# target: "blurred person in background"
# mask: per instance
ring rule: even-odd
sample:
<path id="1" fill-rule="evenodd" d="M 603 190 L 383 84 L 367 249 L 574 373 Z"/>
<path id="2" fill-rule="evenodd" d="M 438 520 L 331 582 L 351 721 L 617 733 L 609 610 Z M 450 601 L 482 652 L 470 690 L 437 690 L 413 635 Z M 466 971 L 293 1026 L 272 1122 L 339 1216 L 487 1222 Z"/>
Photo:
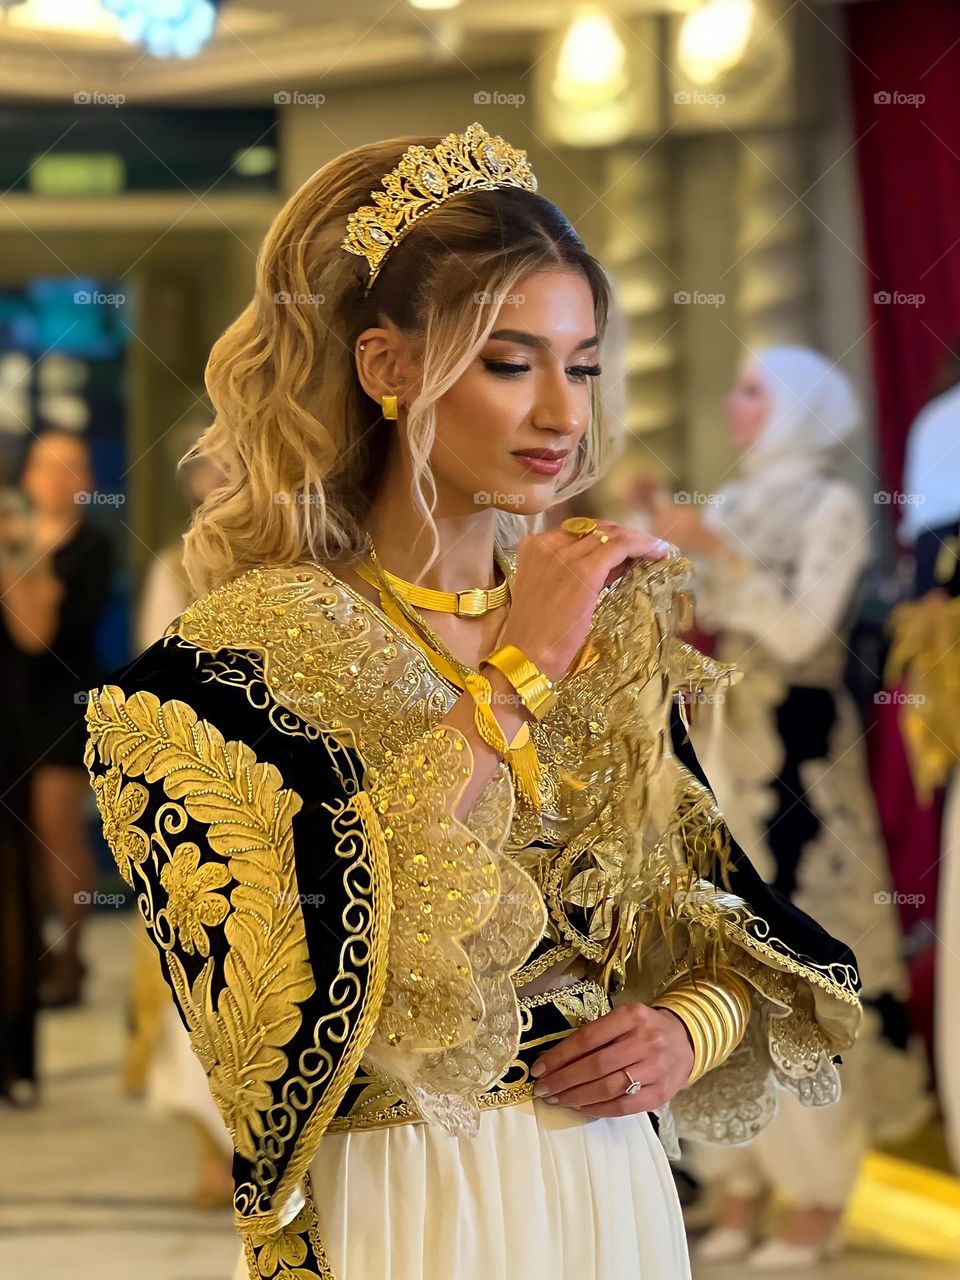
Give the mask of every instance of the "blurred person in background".
<path id="1" fill-rule="evenodd" d="M 739 455 L 739 479 L 703 502 L 672 503 L 638 482 L 636 494 L 646 493 L 647 528 L 686 550 L 696 565 L 698 624 L 718 636 L 718 657 L 746 673 L 742 682 L 718 697 L 714 715 L 695 705 L 691 732 L 703 767 L 736 836 L 770 886 L 854 945 L 862 967 L 865 1019 L 857 1044 L 846 1056 L 842 1100 L 830 1109 L 805 1108 L 785 1093 L 773 1122 L 749 1144 L 728 1150 L 696 1144 L 691 1151 L 696 1171 L 725 1192 L 715 1226 L 698 1245 L 702 1261 L 730 1261 L 748 1256 L 757 1269 L 803 1266 L 840 1251 L 840 1218 L 871 1140 L 895 1140 L 913 1132 L 929 1113 L 926 1062 L 909 1033 L 904 1002 L 909 991 L 899 926 L 855 708 L 843 682 L 847 632 L 870 547 L 863 500 L 841 474 L 840 459 L 862 413 L 850 383 L 823 355 L 809 348 L 778 345 L 747 358 L 725 405 L 729 429 Z M 788 1213 L 777 1234 L 757 1245 L 763 1211 L 773 1190 L 787 1202 Z"/>
<path id="2" fill-rule="evenodd" d="M 200 1208 L 219 1208 L 232 1203 L 233 1183 L 231 1170 L 232 1142 L 208 1087 L 206 1075 L 173 1003 L 169 999 L 158 956 L 145 931 L 136 930 L 131 1028 L 124 1068 L 124 1087 L 129 1094 L 144 1094 L 148 1110 L 157 1115 L 174 1115 L 187 1121 L 197 1142 L 198 1172 L 193 1201 Z M 143 650 L 162 637 L 167 627 L 195 599 L 183 567 L 183 541 L 181 535 L 162 548 L 150 562 L 140 597 L 136 628 L 137 650 Z M 225 473 L 209 458 L 192 456 L 192 447 L 209 422 L 208 417 L 201 424 L 192 420 L 170 435 L 170 444 L 179 466 L 191 514 L 217 486 L 225 482 Z"/>
<path id="3" fill-rule="evenodd" d="M 194 598 L 183 564 L 183 538 L 179 535 L 153 555 L 146 573 L 139 600 L 136 631 L 138 649 L 145 648 L 161 637 L 167 627 L 187 606 Z M 210 417 L 200 419 L 192 417 L 171 432 L 169 450 L 173 465 L 179 471 L 191 516 L 211 492 L 226 481 L 225 474 L 211 459 L 194 454 L 194 447 L 201 433 L 209 425 Z"/>
<path id="4" fill-rule="evenodd" d="M 27 737 L 30 710 L 25 683 L 27 655 L 40 651 L 53 635 L 60 589 L 47 556 L 34 554 L 30 534 L 30 515 L 21 494 L 10 488 L 0 491 L 0 701 L 4 715 L 0 746 L 0 1001 L 0 1097 L 17 1104 L 34 1101 L 36 1088 L 37 965 L 41 950 L 36 845 L 31 826 Z"/>
<path id="5" fill-rule="evenodd" d="M 48 905 L 56 919 L 54 943 L 44 955 L 41 971 L 41 999 L 47 1006 L 64 1007 L 80 1000 L 85 967 L 80 951 L 82 927 L 94 885 L 94 860 L 86 823 L 87 778 L 83 763 L 85 739 L 81 700 L 100 677 L 93 636 L 109 594 L 113 556 L 108 536 L 85 518 L 94 493 L 88 442 L 72 432 L 53 428 L 40 433 L 29 446 L 20 483 L 31 512 L 29 557 L 47 557 L 58 589 L 52 624 L 37 640 L 24 662 L 25 689 L 29 702 L 26 742 L 30 765 L 33 824 L 41 850 Z"/>
<path id="6" fill-rule="evenodd" d="M 942 822 L 937 907 L 937 950 L 934 1043 L 938 1087 L 948 1147 L 955 1170 L 960 1171 L 960 969 L 960 776 L 957 766 L 960 755 L 960 341 L 951 348 L 939 376 L 936 394 L 915 419 L 908 436 L 904 475 L 904 514 L 897 531 L 902 544 L 910 549 L 914 557 L 913 599 L 898 606 L 889 620 L 893 638 L 887 676 L 891 686 L 906 675 L 899 711 L 907 753 L 919 802 L 930 805 L 936 790 L 946 788 Z"/>

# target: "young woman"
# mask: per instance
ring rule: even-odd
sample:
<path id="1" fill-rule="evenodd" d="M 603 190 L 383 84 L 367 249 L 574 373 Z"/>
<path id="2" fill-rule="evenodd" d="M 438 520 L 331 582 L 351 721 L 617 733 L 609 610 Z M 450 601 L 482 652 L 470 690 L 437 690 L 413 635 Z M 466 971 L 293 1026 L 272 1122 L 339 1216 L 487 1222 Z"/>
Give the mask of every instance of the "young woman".
<path id="1" fill-rule="evenodd" d="M 185 556 L 199 599 L 140 658 L 91 695 L 88 761 L 107 836 L 139 907 L 234 1143 L 235 1214 L 244 1249 L 237 1276 L 412 1280 L 681 1278 L 690 1275 L 682 1220 L 664 1149 L 687 1131 L 724 1142 L 748 1139 L 775 1111 L 777 1084 L 817 1106 L 839 1095 L 838 1052 L 852 1043 L 860 1014 L 855 960 L 848 948 L 768 890 L 730 838 L 709 792 L 674 751 L 674 692 L 734 678 L 676 639 L 690 568 L 672 549 L 604 520 L 540 530 L 538 517 L 594 481 L 607 454 L 597 379 L 608 304 L 607 278 L 558 209 L 539 194 L 525 154 L 473 124 L 462 135 L 382 141 L 341 155 L 314 174 L 280 212 L 261 253 L 255 299 L 213 349 L 206 380 L 218 417 L 199 445 L 229 476 L 197 512 Z"/>
<path id="2" fill-rule="evenodd" d="M 74 1006 L 81 998 L 85 970 L 81 942 L 94 884 L 94 858 L 87 831 L 87 782 L 83 762 L 85 738 L 82 719 L 77 714 L 78 697 L 103 675 L 94 644 L 96 629 L 109 597 L 112 566 L 111 542 L 103 530 L 86 519 L 87 499 L 94 485 L 88 442 L 82 437 L 61 428 L 48 428 L 35 437 L 27 454 L 20 483 L 31 510 L 32 558 L 47 560 L 57 593 L 48 628 L 30 627 L 33 644 L 24 661 L 24 682 L 30 710 L 26 738 L 30 761 L 32 823 L 42 855 L 49 905 L 57 919 L 57 937 L 41 962 L 40 992 L 44 1003 L 54 1006 Z"/>
<path id="3" fill-rule="evenodd" d="M 21 493 L 6 487 L 0 489 L 0 703 L 4 711 L 4 732 L 0 738 L 0 876 L 0 1101 L 29 1106 L 37 1101 L 38 962 L 42 949 L 38 851 L 31 837 L 30 770 L 33 762 L 27 742 L 30 720 L 30 701 L 25 683 L 30 654 L 38 652 L 53 635 L 59 594 L 48 557 L 34 553 L 29 511 Z"/>
<path id="4" fill-rule="evenodd" d="M 717 1228 L 697 1245 L 703 1260 L 730 1261 L 748 1254 L 758 1270 L 809 1266 L 840 1248 L 840 1219 L 870 1143 L 903 1139 L 931 1112 L 922 1049 L 911 1040 L 904 1000 L 910 991 L 887 861 L 868 777 L 861 725 L 844 681 L 846 638 L 861 573 L 869 558 L 869 532 L 861 496 L 842 475 L 861 410 L 848 380 L 823 354 L 805 347 L 775 346 L 746 357 L 725 406 L 732 438 L 740 453 L 737 479 L 704 508 L 661 509 L 651 527 L 675 540 L 695 562 L 699 621 L 719 636 L 718 656 L 744 672 L 743 681 L 723 697 L 723 722 L 692 729 L 702 762 L 735 834 L 766 881 L 857 949 L 866 1014 L 862 1033 L 846 1064 L 844 1097 L 833 1111 L 810 1114 L 789 1098 L 752 1145 L 739 1149 L 699 1148 L 696 1163 L 725 1193 Z M 754 1249 L 765 1204 L 774 1189 L 789 1209 L 777 1233 Z"/>

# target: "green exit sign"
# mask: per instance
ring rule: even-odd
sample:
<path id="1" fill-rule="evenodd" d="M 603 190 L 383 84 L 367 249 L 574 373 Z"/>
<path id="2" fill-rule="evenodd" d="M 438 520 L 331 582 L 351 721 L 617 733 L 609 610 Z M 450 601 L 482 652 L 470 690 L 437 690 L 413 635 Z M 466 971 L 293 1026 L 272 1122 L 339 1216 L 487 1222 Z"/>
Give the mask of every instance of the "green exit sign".
<path id="1" fill-rule="evenodd" d="M 125 169 L 122 157 L 113 153 L 91 154 L 72 153 L 62 154 L 51 153 L 40 157 L 31 164 L 29 172 L 29 183 L 31 191 L 39 195 L 73 196 L 114 194 L 123 190 L 125 185 Z"/>

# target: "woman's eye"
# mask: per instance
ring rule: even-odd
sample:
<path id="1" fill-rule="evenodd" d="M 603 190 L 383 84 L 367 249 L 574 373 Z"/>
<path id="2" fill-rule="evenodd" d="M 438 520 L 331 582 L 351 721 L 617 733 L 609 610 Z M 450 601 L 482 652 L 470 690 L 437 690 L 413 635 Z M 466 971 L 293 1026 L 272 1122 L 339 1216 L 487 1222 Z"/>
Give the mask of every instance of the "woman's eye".
<path id="1" fill-rule="evenodd" d="M 510 376 L 529 371 L 530 365 L 512 362 L 491 360 L 484 360 L 485 366 L 493 373 Z M 601 372 L 601 367 L 598 363 L 593 365 L 581 365 L 572 367 L 567 370 L 568 374 L 581 382 L 588 377 L 598 377 Z"/>
<path id="2" fill-rule="evenodd" d="M 484 361 L 486 367 L 492 372 L 499 374 L 511 375 L 522 372 L 529 371 L 530 366 L 525 364 L 519 364 L 512 362 L 489 360 Z"/>

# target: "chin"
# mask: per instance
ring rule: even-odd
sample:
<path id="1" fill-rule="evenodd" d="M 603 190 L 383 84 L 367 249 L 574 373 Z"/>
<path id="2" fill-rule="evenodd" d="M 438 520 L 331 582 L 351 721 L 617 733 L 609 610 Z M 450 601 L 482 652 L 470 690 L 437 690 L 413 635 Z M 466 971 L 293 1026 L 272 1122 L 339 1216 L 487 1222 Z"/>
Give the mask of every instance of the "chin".
<path id="1" fill-rule="evenodd" d="M 556 492 L 563 475 L 530 479 L 513 475 L 508 478 L 502 474 L 498 477 L 484 478 L 483 482 L 473 487 L 470 495 L 475 509 L 493 508 L 513 515 L 528 516 L 536 515 L 553 507 L 557 503 Z"/>
<path id="2" fill-rule="evenodd" d="M 556 486 L 551 486 L 548 492 L 545 485 L 531 486 L 527 489 L 515 489 L 507 492 L 523 498 L 523 502 L 512 502 L 507 500 L 503 494 L 504 500 L 493 503 L 498 509 L 514 515 L 532 517 L 548 511 L 557 505 Z"/>

